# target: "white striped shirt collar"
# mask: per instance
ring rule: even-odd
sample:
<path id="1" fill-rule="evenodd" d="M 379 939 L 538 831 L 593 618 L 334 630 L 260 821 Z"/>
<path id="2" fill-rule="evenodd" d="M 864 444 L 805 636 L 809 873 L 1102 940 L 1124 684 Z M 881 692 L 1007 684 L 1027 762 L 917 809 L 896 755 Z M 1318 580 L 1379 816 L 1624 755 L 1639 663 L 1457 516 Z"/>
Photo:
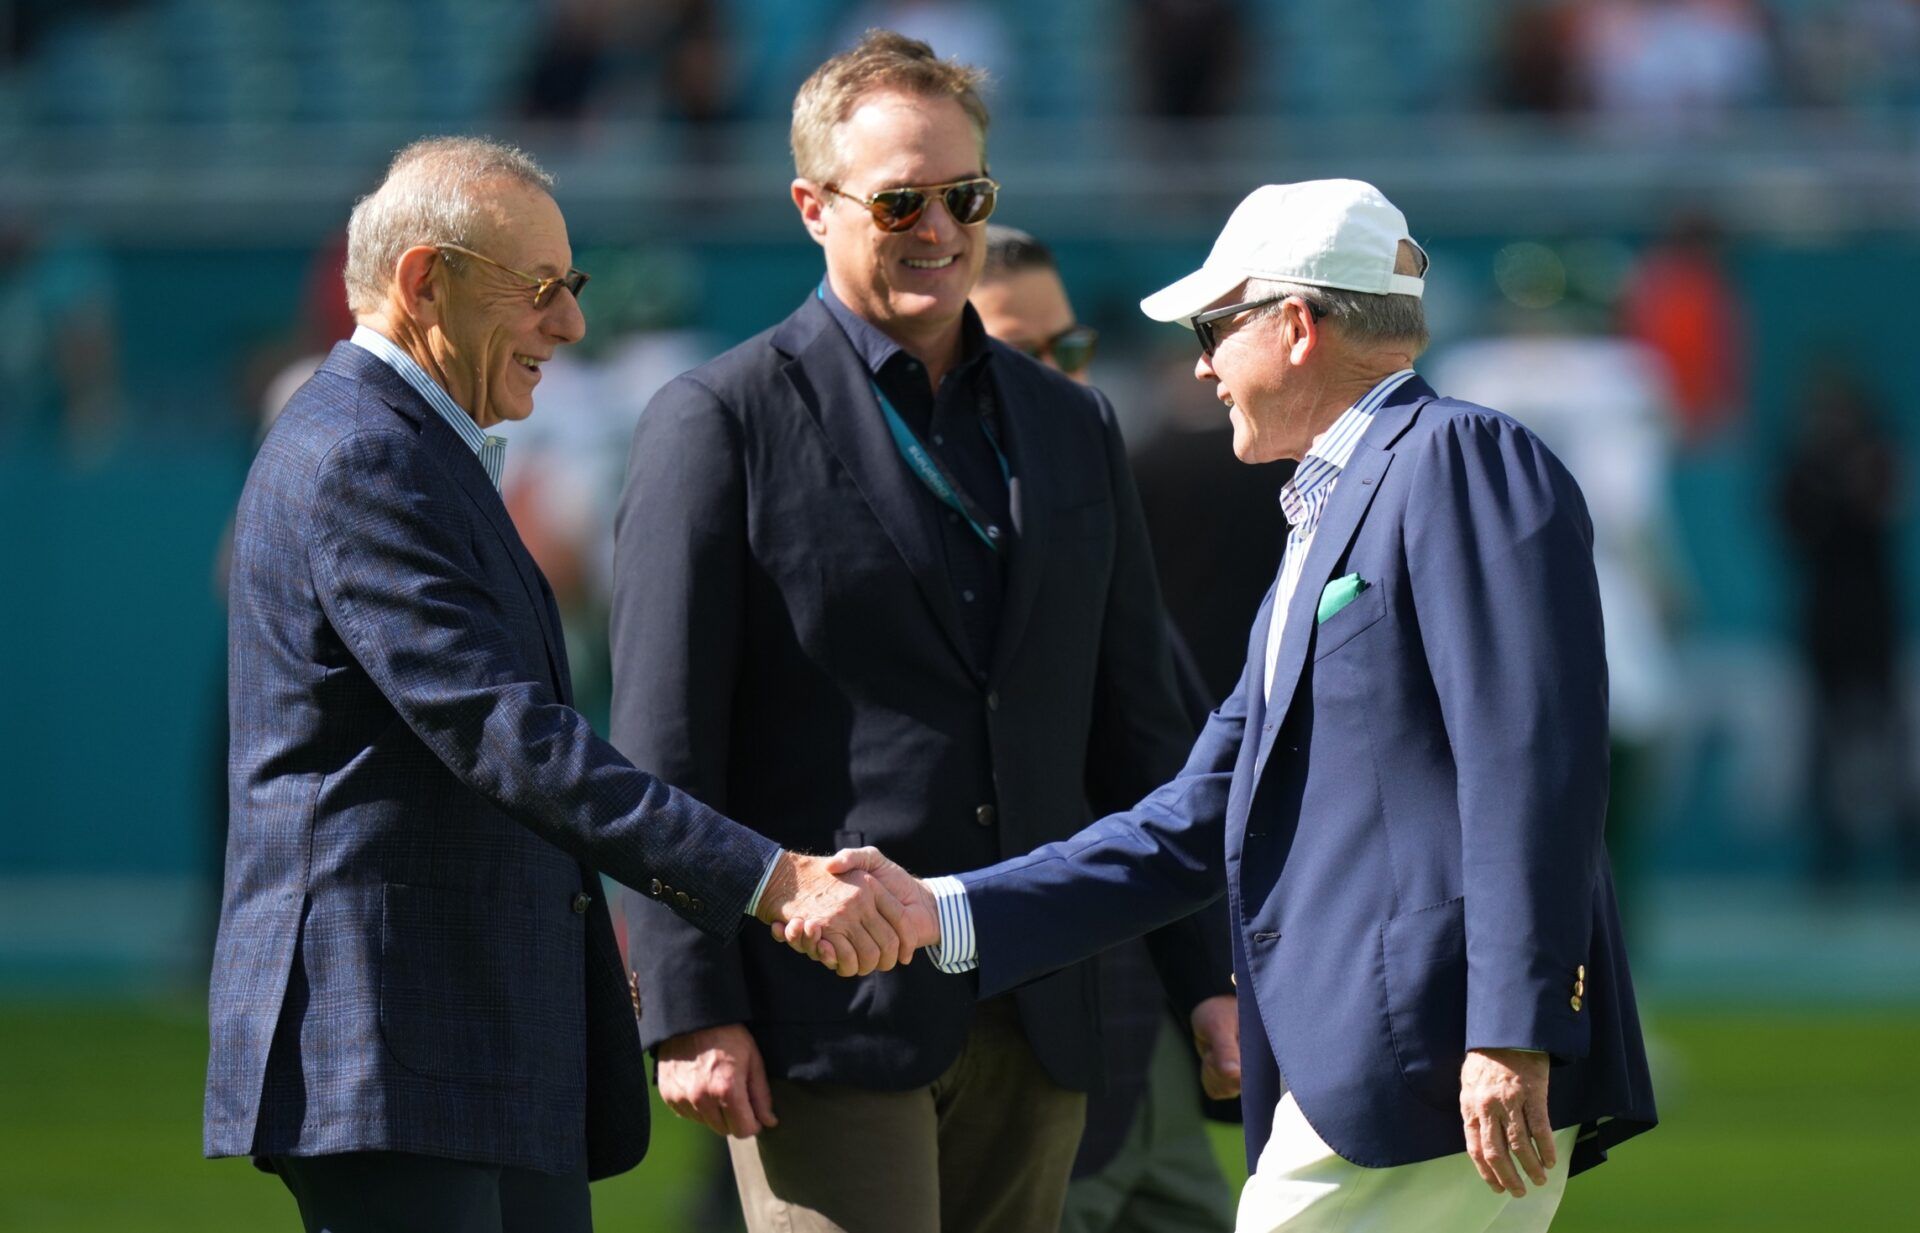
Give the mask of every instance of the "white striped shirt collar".
<path id="1" fill-rule="evenodd" d="M 448 392 L 431 378 L 410 355 L 384 335 L 366 325 L 358 325 L 348 341 L 369 352 L 393 369 L 414 391 L 420 395 L 478 457 L 496 489 L 500 486 L 506 439 L 485 433 L 470 415 L 456 403 Z"/>
<path id="2" fill-rule="evenodd" d="M 1313 441 L 1295 473 L 1281 488 L 1280 500 L 1290 522 L 1298 529 L 1317 513 L 1317 503 L 1312 499 L 1344 470 L 1372 422 L 1378 408 L 1416 371 L 1410 367 L 1388 375 L 1352 405 Z M 1299 533 L 1311 534 L 1309 529 Z"/>

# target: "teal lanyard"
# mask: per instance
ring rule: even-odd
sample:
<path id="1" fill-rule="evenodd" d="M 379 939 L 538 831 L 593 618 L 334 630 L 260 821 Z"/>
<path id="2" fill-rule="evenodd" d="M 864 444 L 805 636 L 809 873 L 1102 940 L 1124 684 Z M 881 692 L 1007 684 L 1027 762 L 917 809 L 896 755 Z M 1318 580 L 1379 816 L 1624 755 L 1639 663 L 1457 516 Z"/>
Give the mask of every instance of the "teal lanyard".
<path id="1" fill-rule="evenodd" d="M 875 381 L 870 383 L 886 420 L 897 450 L 917 477 L 933 495 L 961 516 L 980 540 L 996 553 L 1005 551 L 1004 539 L 998 526 L 986 523 L 917 438 Z M 981 428 L 995 454 L 1005 482 L 1011 483 L 1009 463 L 982 415 Z"/>

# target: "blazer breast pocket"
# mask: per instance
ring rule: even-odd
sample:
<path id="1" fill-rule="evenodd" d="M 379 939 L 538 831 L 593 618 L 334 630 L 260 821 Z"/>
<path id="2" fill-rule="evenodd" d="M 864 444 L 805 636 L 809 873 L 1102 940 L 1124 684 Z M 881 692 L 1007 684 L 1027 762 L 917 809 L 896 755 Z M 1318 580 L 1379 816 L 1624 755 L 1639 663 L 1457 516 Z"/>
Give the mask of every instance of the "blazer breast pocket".
<path id="1" fill-rule="evenodd" d="M 1386 615 L 1387 605 L 1384 588 L 1376 584 L 1368 586 L 1349 603 L 1317 626 L 1314 656 L 1316 660 L 1322 659 L 1343 647 Z"/>

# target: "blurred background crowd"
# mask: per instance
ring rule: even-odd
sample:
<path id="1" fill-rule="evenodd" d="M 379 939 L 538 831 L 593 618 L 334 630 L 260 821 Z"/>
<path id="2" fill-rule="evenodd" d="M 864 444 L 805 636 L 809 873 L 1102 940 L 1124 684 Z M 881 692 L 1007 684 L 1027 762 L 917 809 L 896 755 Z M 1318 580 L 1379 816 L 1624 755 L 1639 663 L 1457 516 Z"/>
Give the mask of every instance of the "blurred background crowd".
<path id="1" fill-rule="evenodd" d="M 1843 1020 L 1856 1035 L 1803 1042 L 1805 1052 L 1920 1045 L 1919 659 L 1920 559 L 1913 487 L 1920 421 L 1910 290 L 1920 279 L 1920 0 L 1347 0 L 1335 5 L 1219 0 L 0 0 L 0 518 L 9 548 L 0 617 L 0 1140 L 49 1142 L 41 1116 L 67 1099 L 70 1072 L 27 1067 L 49 1039 L 112 1054 L 132 1029 L 181 1042 L 158 1066 L 184 1078 L 200 1060 L 189 1007 L 203 983 L 224 816 L 223 530 L 263 424 L 350 325 L 338 278 L 346 213 L 398 146 L 426 132 L 484 131 L 522 143 L 556 173 L 586 291 L 589 338 L 548 366 L 533 420 L 511 428 L 506 499 L 563 603 L 582 708 L 604 716 L 610 515 L 634 422 L 661 383 L 786 315 L 820 276 L 787 198 L 786 112 L 804 74 L 871 25 L 898 28 L 993 73 L 992 171 L 1005 187 L 997 216 L 1054 247 L 1081 320 L 1103 334 L 1091 378 L 1114 398 L 1129 432 L 1170 607 L 1216 690 L 1230 685 L 1280 546 L 1275 468 L 1237 468 L 1218 406 L 1192 378 L 1193 338 L 1140 317 L 1136 298 L 1191 268 L 1233 203 L 1258 183 L 1340 175 L 1371 179 L 1403 208 L 1430 254 L 1428 378 L 1442 391 L 1507 410 L 1540 432 L 1580 478 L 1593 510 L 1614 691 L 1615 785 L 1610 831 L 1656 1040 L 1671 1026 L 1663 1099 L 1712 1067 L 1685 1047 L 1735 1030 L 1688 1016 L 1744 1007 L 1756 1029 Z M 163 1169 L 246 1180 L 192 1160 L 193 1087 L 153 1111 Z M 0 1187 L 0 1216 L 30 1217 L 63 1208 L 43 1190 Z M 1858 1108 L 1920 1090 L 1863 1067 Z M 677 1193 L 671 1172 L 645 1166 L 635 1194 Z M 1711 1211 L 1667 1226 L 1641 1212 L 1638 1227 L 1711 1228 Z"/>

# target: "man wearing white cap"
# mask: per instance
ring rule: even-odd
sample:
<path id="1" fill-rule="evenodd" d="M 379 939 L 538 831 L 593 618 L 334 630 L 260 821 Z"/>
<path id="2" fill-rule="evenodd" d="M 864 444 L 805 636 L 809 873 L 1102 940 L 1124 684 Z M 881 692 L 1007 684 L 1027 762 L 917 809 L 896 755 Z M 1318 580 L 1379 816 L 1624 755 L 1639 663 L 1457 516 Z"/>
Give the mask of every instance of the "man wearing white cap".
<path id="1" fill-rule="evenodd" d="M 870 848 L 838 859 L 878 871 L 909 907 L 916 944 L 939 944 L 942 968 L 977 968 L 980 996 L 989 996 L 1228 894 L 1233 933 L 1250 1178 L 1239 1206 L 1240 1233 L 1354 1230 L 1532 1231 L 1548 1227 L 1569 1176 L 1601 1161 L 1609 1147 L 1654 1125 L 1655 1113 L 1602 835 L 1607 779 L 1607 678 L 1587 510 L 1573 478 L 1530 432 L 1499 412 L 1437 396 L 1411 369 L 1427 340 L 1421 300 L 1427 259 L 1397 209 L 1369 184 L 1338 180 L 1261 187 L 1237 208 L 1201 269 L 1142 302 L 1149 317 L 1192 326 L 1203 350 L 1194 375 L 1217 386 L 1241 461 L 1301 460 L 1281 499 L 1290 528 L 1278 579 L 1254 620 L 1242 682 L 1211 718 L 1180 775 L 1134 807 L 1018 859 L 918 885 Z"/>

